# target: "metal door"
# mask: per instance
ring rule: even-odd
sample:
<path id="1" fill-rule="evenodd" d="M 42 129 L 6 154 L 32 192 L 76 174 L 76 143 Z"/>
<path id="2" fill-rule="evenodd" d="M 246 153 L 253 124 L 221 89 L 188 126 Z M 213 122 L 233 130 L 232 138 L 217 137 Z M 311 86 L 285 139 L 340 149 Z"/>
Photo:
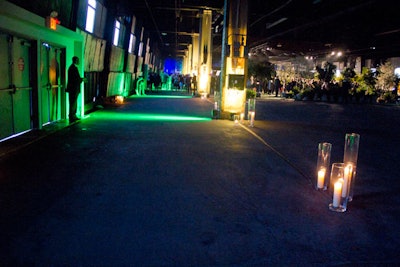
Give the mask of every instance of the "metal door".
<path id="1" fill-rule="evenodd" d="M 32 87 L 30 83 L 30 47 L 31 45 L 29 41 L 10 35 L 0 33 L 0 62 L 4 63 L 0 65 L 0 140 L 26 131 L 32 129 Z"/>
<path id="2" fill-rule="evenodd" d="M 54 46 L 47 43 L 42 43 L 41 50 L 41 114 L 42 124 L 44 125 L 63 119 L 65 116 L 65 104 L 64 106 L 65 93 L 63 88 L 62 75 L 64 68 L 62 63 L 65 62 L 62 58 L 64 56 L 63 49 Z"/>

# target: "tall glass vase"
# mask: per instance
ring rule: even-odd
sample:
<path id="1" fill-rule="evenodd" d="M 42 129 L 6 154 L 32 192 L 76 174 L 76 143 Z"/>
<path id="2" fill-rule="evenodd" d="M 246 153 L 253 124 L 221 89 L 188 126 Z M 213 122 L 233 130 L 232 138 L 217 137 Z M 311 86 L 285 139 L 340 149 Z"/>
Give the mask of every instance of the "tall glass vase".
<path id="1" fill-rule="evenodd" d="M 316 190 L 327 190 L 329 183 L 329 176 L 330 178 L 329 172 L 331 152 L 332 144 L 327 142 L 323 142 L 318 144 L 318 155 L 316 173 L 314 181 L 314 185 Z"/>
<path id="2" fill-rule="evenodd" d="M 249 100 L 248 98 L 248 103 L 247 110 L 248 118 L 246 119 L 251 120 L 251 112 L 255 112 L 256 100 L 255 98 L 250 98 Z"/>
<path id="3" fill-rule="evenodd" d="M 349 178 L 350 179 L 349 196 L 349 201 L 352 201 L 354 193 L 354 189 L 356 174 L 358 155 L 359 147 L 360 135 L 356 133 L 347 133 L 345 136 L 344 154 L 343 163 L 347 166 L 349 170 L 351 170 Z"/>
<path id="4" fill-rule="evenodd" d="M 330 176 L 330 183 L 329 190 L 332 194 L 332 201 L 329 205 L 329 209 L 333 211 L 340 212 L 344 212 L 347 210 L 347 206 L 349 193 L 350 179 L 349 181 L 348 173 L 346 173 L 346 168 L 344 163 L 333 163 L 332 166 Z"/>

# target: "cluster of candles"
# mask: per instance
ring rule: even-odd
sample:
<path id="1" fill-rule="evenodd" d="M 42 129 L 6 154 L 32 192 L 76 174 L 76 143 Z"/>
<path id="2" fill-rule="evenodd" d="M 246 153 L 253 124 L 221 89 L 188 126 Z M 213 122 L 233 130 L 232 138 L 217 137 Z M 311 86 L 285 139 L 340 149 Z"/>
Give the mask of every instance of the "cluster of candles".
<path id="1" fill-rule="evenodd" d="M 324 187 L 326 173 L 326 169 L 323 167 L 322 166 L 318 172 L 317 185 L 318 190 L 319 189 L 323 189 Z M 352 168 L 353 168 L 351 163 L 349 163 L 344 169 L 344 177 L 339 179 L 345 180 L 347 179 L 351 179 Z M 347 188 L 343 189 L 346 190 L 346 189 Z"/>
<path id="2" fill-rule="evenodd" d="M 332 164 L 331 169 L 330 166 L 330 157 L 332 145 L 326 142 L 318 144 L 318 150 L 317 173 L 315 181 L 315 189 L 324 191 L 329 189 L 332 194 L 332 203 L 329 204 L 329 209 L 333 211 L 343 212 L 347 210 L 347 203 L 352 201 L 354 184 L 358 154 L 359 138 L 359 134 L 352 133 L 350 134 L 346 134 L 345 138 L 344 157 L 343 162 L 337 162 Z M 330 168 L 330 173 L 328 173 L 329 168 Z"/>
<path id="3" fill-rule="evenodd" d="M 339 206 L 340 202 L 340 197 L 347 197 L 350 190 L 350 184 L 352 173 L 352 165 L 350 164 L 344 168 L 344 177 L 342 178 L 338 178 L 334 185 L 333 204 L 332 202 L 333 207 L 337 208 Z"/>
<path id="4" fill-rule="evenodd" d="M 239 122 L 243 124 L 244 122 L 244 117 L 245 117 L 244 113 L 239 114 L 241 115 L 235 115 L 234 114 L 233 119 L 236 126 Z M 249 126 L 254 127 L 255 113 L 255 111 L 250 111 L 249 114 Z"/>
<path id="5" fill-rule="evenodd" d="M 249 121 L 249 125 L 250 127 L 254 127 L 255 113 L 255 99 L 249 99 L 247 105 L 247 113 L 248 113 L 247 117 Z M 243 124 L 244 122 L 245 115 L 243 112 L 239 114 L 241 115 L 234 114 L 236 115 L 233 115 L 233 119 L 236 126 L 239 122 Z"/>
<path id="6" fill-rule="evenodd" d="M 333 194 L 332 203 L 329 204 L 329 210 L 344 212 L 347 208 L 347 204 L 350 200 L 349 198 L 350 194 L 350 190 L 352 185 L 353 171 L 353 164 L 349 163 L 345 164 L 343 163 L 333 163 L 330 175 L 331 185 L 333 185 Z M 318 172 L 316 189 L 321 190 L 327 190 L 325 188 L 326 170 L 323 166 Z"/>

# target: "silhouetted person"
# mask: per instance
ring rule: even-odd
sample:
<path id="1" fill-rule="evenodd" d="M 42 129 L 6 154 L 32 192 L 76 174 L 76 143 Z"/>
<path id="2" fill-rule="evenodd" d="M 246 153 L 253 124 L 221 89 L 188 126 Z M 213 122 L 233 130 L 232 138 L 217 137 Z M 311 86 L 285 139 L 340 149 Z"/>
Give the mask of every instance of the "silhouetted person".
<path id="1" fill-rule="evenodd" d="M 277 97 L 280 89 L 281 87 L 281 83 L 278 77 L 279 76 L 276 76 L 274 81 L 275 97 Z"/>
<path id="2" fill-rule="evenodd" d="M 195 95 L 197 90 L 197 77 L 194 73 L 193 76 L 191 80 L 192 85 L 192 89 L 193 93 L 191 94 Z"/>
<path id="3" fill-rule="evenodd" d="M 77 67 L 79 64 L 79 58 L 75 56 L 72 59 L 72 63 L 69 68 L 68 71 L 68 82 L 66 92 L 70 93 L 69 94 L 69 118 L 70 122 L 74 122 L 80 119 L 76 116 L 77 108 L 77 99 L 80 92 L 80 85 L 85 79 L 80 77 L 80 75 Z"/>

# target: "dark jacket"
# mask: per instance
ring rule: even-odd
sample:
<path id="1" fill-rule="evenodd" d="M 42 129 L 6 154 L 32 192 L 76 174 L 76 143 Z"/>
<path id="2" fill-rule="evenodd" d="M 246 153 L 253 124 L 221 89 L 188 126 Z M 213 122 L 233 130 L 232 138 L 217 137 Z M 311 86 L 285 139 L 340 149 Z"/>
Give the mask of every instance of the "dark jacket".
<path id="1" fill-rule="evenodd" d="M 80 84 L 83 80 L 80 76 L 78 69 L 75 64 L 71 64 L 71 65 L 68 70 L 68 82 L 66 92 L 72 93 L 76 93 L 75 94 L 80 92 Z"/>
<path id="2" fill-rule="evenodd" d="M 281 83 L 279 79 L 280 78 L 275 78 L 274 83 L 275 90 L 277 90 L 281 87 Z"/>

